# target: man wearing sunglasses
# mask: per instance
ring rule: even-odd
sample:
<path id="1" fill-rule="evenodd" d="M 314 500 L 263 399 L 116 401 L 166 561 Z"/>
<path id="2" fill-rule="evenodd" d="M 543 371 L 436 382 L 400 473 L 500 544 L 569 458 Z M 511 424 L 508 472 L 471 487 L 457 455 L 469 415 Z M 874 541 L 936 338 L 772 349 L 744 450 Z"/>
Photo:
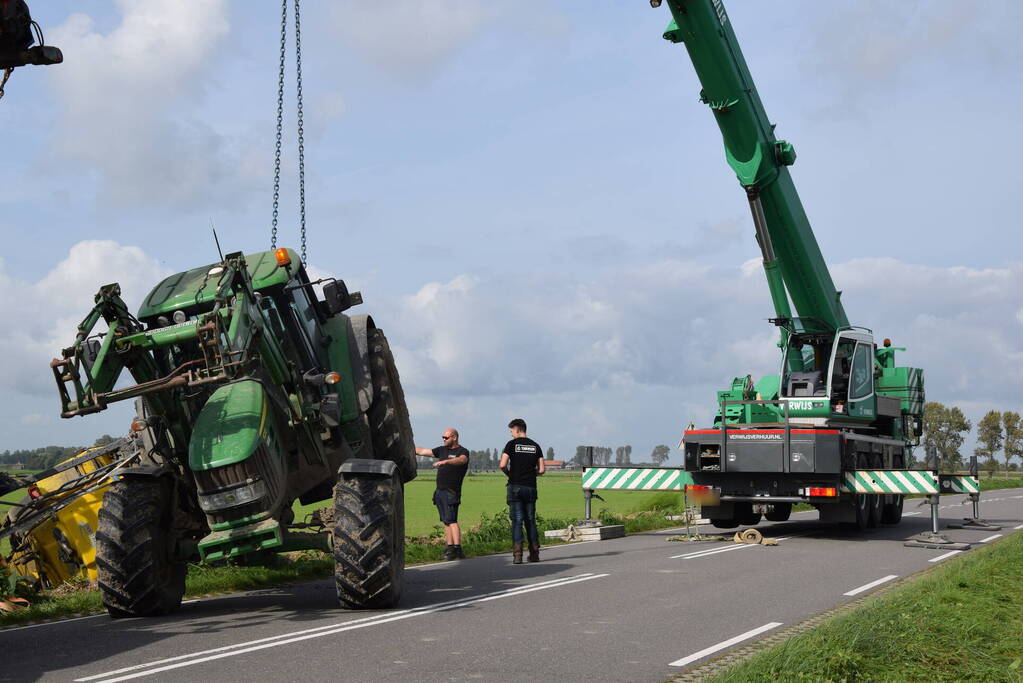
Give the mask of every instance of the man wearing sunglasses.
<path id="1" fill-rule="evenodd" d="M 440 520 L 444 527 L 444 534 L 447 545 L 444 555 L 444 560 L 465 559 L 461 546 L 461 536 L 457 518 L 463 480 L 468 469 L 469 451 L 460 445 L 458 430 L 449 428 L 441 435 L 443 445 L 432 449 L 416 447 L 415 451 L 417 455 L 437 458 L 432 467 L 437 468 L 436 488 L 432 501 L 438 509 Z"/>

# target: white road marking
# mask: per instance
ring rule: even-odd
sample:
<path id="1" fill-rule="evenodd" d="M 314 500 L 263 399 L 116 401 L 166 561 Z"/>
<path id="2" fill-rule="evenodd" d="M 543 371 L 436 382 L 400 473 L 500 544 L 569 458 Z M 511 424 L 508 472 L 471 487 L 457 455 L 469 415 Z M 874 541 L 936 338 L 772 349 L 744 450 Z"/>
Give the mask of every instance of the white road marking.
<path id="1" fill-rule="evenodd" d="M 1010 498 L 1015 499 L 1019 499 L 1023 498 L 1023 495 L 1019 495 L 1017 496 L 1013 496 Z"/>
<path id="2" fill-rule="evenodd" d="M 842 595 L 849 596 L 853 596 L 882 584 L 898 577 L 897 575 L 889 575 L 859 587 L 845 593 Z"/>
<path id="3" fill-rule="evenodd" d="M 223 658 L 245 654 L 255 651 L 396 621 L 441 611 L 445 611 L 479 603 L 510 597 L 515 597 L 535 591 L 555 588 L 608 576 L 608 573 L 598 574 L 587 573 L 581 575 L 520 586 L 470 598 L 464 598 L 342 622 L 337 622 L 325 626 L 274 636 L 155 661 L 76 679 L 76 683 L 102 679 L 106 683 L 114 683 Z M 112 678 L 106 678 L 123 673 L 127 675 Z"/>
<path id="4" fill-rule="evenodd" d="M 669 666 L 684 666 L 692 662 L 714 653 L 767 631 L 782 625 L 782 622 L 771 622 L 762 626 L 739 635 L 704 649 L 685 657 L 670 663 Z"/>
<path id="5" fill-rule="evenodd" d="M 728 547 L 706 550 L 672 556 L 668 559 L 692 559 L 700 557 L 732 551 L 755 547 L 753 544 L 737 544 Z"/>
<path id="6" fill-rule="evenodd" d="M 709 555 L 717 554 L 750 547 L 756 547 L 760 544 L 736 544 L 734 545 L 725 547 L 708 549 L 669 557 L 669 559 L 692 559 Z M 787 540 L 793 538 L 807 535 L 810 532 L 804 532 L 774 539 L 780 541 Z"/>
<path id="7" fill-rule="evenodd" d="M 979 543 L 985 543 L 993 540 L 998 538 L 1002 536 L 1002 534 L 996 534 L 979 541 Z"/>
<path id="8" fill-rule="evenodd" d="M 921 512 L 917 511 L 916 511 L 914 512 L 903 513 L 903 516 L 911 516 L 923 514 Z"/>
<path id="9" fill-rule="evenodd" d="M 964 551 L 958 550 L 952 551 L 930 559 L 929 562 L 931 563 L 935 563 L 947 558 L 963 552 Z"/>
<path id="10" fill-rule="evenodd" d="M 1018 530 L 1023 529 L 1023 525 L 1019 525 L 1019 526 L 1014 527 L 1014 530 Z"/>

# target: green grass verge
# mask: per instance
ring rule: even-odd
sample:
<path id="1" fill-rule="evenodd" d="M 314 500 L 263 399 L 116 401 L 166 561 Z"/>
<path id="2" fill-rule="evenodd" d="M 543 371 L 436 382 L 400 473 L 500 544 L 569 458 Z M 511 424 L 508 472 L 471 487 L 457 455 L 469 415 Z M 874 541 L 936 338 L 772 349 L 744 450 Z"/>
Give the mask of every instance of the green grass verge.
<path id="1" fill-rule="evenodd" d="M 708 680 L 717 682 L 760 681 L 1023 681 L 1023 571 L 1023 534 L 1017 533 L 992 545 L 947 561 L 918 579 L 896 587 L 849 612 L 840 615 L 764 651 Z"/>
<path id="2" fill-rule="evenodd" d="M 314 551 L 275 557 L 269 566 L 228 566 L 190 565 L 186 584 L 186 598 L 271 587 L 308 580 L 326 578 L 333 575 L 334 567 L 333 559 Z M 82 581 L 36 595 L 25 595 L 32 602 L 29 609 L 0 615 L 0 627 L 25 624 L 84 614 L 97 613 L 103 610 L 98 590 Z M 680 495 L 668 493 L 655 493 L 642 496 L 651 510 L 618 514 L 605 508 L 595 512 L 606 524 L 623 524 L 628 534 L 677 526 L 679 522 L 667 519 L 665 515 L 679 513 Z M 470 557 L 511 551 L 510 529 L 505 507 L 499 512 L 485 513 L 472 525 L 463 525 L 463 550 Z M 411 565 L 440 561 L 445 547 L 438 537 L 439 532 L 426 525 L 427 533 L 410 539 L 406 546 L 406 564 Z M 538 514 L 538 527 L 540 531 L 563 528 L 575 520 L 576 516 L 562 518 Z M 578 474 L 574 482 L 578 488 Z"/>

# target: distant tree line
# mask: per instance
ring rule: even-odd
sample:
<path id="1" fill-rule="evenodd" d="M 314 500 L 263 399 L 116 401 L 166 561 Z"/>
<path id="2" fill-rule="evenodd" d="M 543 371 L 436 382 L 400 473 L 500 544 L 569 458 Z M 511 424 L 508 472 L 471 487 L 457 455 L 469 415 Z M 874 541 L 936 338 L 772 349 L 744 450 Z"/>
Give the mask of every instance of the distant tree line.
<path id="1" fill-rule="evenodd" d="M 73 457 L 83 450 L 86 446 L 58 446 L 54 445 L 31 449 L 6 450 L 0 454 L 0 470 L 6 469 L 11 465 L 20 464 L 24 469 L 33 470 L 42 470 L 47 469 L 62 461 Z M 104 445 L 113 441 L 115 437 L 104 435 L 95 440 L 93 445 L 98 446 Z"/>
<path id="2" fill-rule="evenodd" d="M 986 413 L 977 424 L 977 443 L 974 452 L 980 466 L 992 476 L 1002 463 L 1006 472 L 1017 471 L 1020 467 L 1011 460 L 1023 457 L 1023 422 L 1019 413 L 1011 411 L 1002 412 L 991 410 Z M 923 428 L 923 444 L 925 452 L 934 449 L 938 454 L 942 471 L 950 472 L 963 469 L 965 464 L 961 449 L 966 438 L 973 428 L 973 424 L 958 407 L 945 405 L 937 402 L 927 402 L 924 407 Z"/>
<path id="3" fill-rule="evenodd" d="M 607 466 L 612 464 L 611 459 L 614 455 L 614 465 L 618 466 L 641 465 L 647 465 L 651 464 L 661 466 L 668 458 L 670 454 L 669 446 L 661 444 L 654 447 L 650 455 L 650 460 L 645 462 L 633 462 L 631 458 L 633 449 L 631 445 L 626 445 L 615 448 L 600 446 L 593 447 L 592 466 Z M 586 445 L 578 445 L 570 464 L 575 467 L 586 467 Z"/>

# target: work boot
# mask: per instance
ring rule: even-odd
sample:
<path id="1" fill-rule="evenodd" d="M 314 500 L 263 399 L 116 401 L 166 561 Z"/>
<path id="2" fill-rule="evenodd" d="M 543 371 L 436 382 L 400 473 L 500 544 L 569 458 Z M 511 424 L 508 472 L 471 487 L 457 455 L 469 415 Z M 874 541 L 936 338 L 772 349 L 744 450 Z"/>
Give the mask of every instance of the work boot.
<path id="1" fill-rule="evenodd" d="M 513 564 L 522 564 L 523 544 L 521 543 L 513 543 Z"/>
<path id="2" fill-rule="evenodd" d="M 531 563 L 540 562 L 539 553 L 539 545 L 530 544 L 528 550 L 528 561 Z"/>
<path id="3" fill-rule="evenodd" d="M 455 546 L 451 545 L 447 545 L 445 550 L 443 554 L 443 561 L 450 561 L 456 559 L 456 555 Z"/>

